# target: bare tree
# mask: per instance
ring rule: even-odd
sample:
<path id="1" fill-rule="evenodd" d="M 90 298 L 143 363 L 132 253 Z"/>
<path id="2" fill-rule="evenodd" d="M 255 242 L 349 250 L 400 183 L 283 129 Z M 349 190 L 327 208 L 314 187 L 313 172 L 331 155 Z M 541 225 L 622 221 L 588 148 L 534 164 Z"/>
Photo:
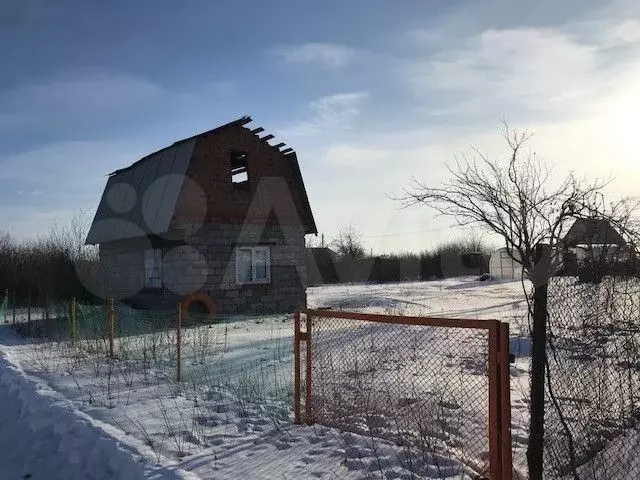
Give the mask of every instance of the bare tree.
<path id="1" fill-rule="evenodd" d="M 336 249 L 339 256 L 354 260 L 358 260 L 365 257 L 366 253 L 362 240 L 362 236 L 357 231 L 353 225 L 348 225 L 340 228 L 336 237 L 333 242 L 333 245 Z"/>
<path id="2" fill-rule="evenodd" d="M 526 131 L 511 130 L 505 123 L 504 137 L 510 152 L 507 162 L 493 160 L 475 148 L 471 157 L 464 156 L 447 166 L 451 178 L 440 186 L 433 186 L 414 178 L 398 200 L 405 206 L 424 205 L 431 207 L 441 214 L 454 217 L 460 226 L 475 225 L 499 235 L 513 258 L 523 266 L 523 275 L 533 283 L 533 303 L 529 301 L 529 316 L 532 317 L 531 406 L 530 440 L 527 454 L 530 479 L 535 480 L 542 479 L 543 440 L 544 432 L 544 392 L 545 380 L 547 308 L 546 304 L 548 280 L 561 265 L 563 247 L 562 240 L 571 224 L 578 218 L 596 218 L 606 220 L 624 236 L 629 245 L 637 246 L 638 231 L 635 219 L 638 203 L 628 198 L 606 205 L 602 191 L 609 181 L 579 179 L 572 172 L 559 182 L 553 174 L 553 168 L 526 147 L 532 135 Z M 526 292 L 528 301 L 531 292 Z"/>
<path id="3" fill-rule="evenodd" d="M 90 222 L 86 212 L 77 210 L 69 226 L 54 226 L 47 235 L 32 239 L 24 239 L 16 240 L 7 234 L 0 233 L 0 287 L 3 294 L 8 290 L 13 304 L 26 302 L 30 305 L 32 299 L 38 302 L 46 308 L 49 302 L 55 302 L 74 296 L 85 296 L 86 290 L 82 284 L 88 274 L 79 279 L 76 273 L 97 266 L 97 247 L 83 245 Z"/>

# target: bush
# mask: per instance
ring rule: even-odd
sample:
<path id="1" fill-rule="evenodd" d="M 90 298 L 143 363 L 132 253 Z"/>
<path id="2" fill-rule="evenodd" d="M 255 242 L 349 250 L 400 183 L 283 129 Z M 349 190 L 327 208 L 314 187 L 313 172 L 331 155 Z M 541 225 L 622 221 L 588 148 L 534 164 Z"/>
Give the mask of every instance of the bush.
<path id="1" fill-rule="evenodd" d="M 487 271 L 491 253 L 491 249 L 480 240 L 468 239 L 442 243 L 432 250 L 426 250 L 421 253 L 411 253 L 391 254 L 358 258 L 348 255 L 337 255 L 335 261 L 335 268 L 338 277 L 337 281 L 342 283 L 367 281 L 376 282 L 387 282 L 410 281 L 438 279 L 466 275 L 478 275 Z"/>
<path id="2" fill-rule="evenodd" d="M 3 294 L 7 289 L 15 303 L 24 305 L 28 303 L 45 305 L 74 297 L 85 300 L 93 299 L 77 275 L 76 269 L 77 265 L 97 264 L 97 256 L 95 250 L 84 246 L 85 230 L 82 226 L 82 215 L 77 213 L 70 227 L 52 230 L 48 236 L 32 240 L 17 241 L 8 234 L 0 234 L 0 285 Z"/>

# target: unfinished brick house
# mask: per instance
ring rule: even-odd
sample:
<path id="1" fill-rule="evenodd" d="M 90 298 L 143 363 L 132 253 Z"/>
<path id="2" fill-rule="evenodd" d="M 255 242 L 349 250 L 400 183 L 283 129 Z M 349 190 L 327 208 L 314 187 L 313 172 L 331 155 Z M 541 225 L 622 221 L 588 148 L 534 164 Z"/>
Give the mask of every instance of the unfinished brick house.
<path id="1" fill-rule="evenodd" d="M 177 299 L 197 293 L 200 298 L 210 297 L 218 314 L 240 314 L 290 312 L 306 305 L 305 235 L 317 232 L 295 151 L 281 143 L 272 145 L 273 134 L 260 137 L 264 129 L 247 127 L 252 118 L 246 116 L 222 126 L 175 143 L 110 174 L 86 242 L 99 245 L 104 295 L 120 298 L 142 307 L 174 306 Z"/>

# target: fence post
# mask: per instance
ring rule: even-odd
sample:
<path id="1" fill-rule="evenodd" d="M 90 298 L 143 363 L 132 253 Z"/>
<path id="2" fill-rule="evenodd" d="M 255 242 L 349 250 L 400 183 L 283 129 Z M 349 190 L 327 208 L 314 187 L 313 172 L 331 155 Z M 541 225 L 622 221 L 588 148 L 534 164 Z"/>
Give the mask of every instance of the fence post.
<path id="1" fill-rule="evenodd" d="M 512 480 L 512 475 L 513 464 L 512 455 L 511 422 L 510 370 L 510 364 L 511 360 L 510 351 L 509 324 L 501 321 L 500 326 L 500 403 L 502 407 L 501 412 L 501 425 L 502 429 L 501 434 L 502 458 L 502 480 Z"/>
<path id="2" fill-rule="evenodd" d="M 296 311 L 294 315 L 294 424 L 299 425 L 301 424 L 301 384 L 300 386 L 301 379 L 300 356 L 300 312 Z"/>
<path id="3" fill-rule="evenodd" d="M 530 480 L 543 480 L 544 452 L 544 426 L 545 404 L 545 373 L 548 311 L 547 307 L 548 295 L 549 256 L 546 247 L 542 245 L 536 245 L 536 260 L 534 280 L 533 323 L 531 338 L 532 351 L 531 356 L 530 424 L 529 429 L 529 442 L 527 450 L 527 461 Z"/>
<path id="4" fill-rule="evenodd" d="M 9 306 L 9 288 L 5 289 L 5 293 L 4 310 L 4 322 L 6 325 L 7 321 L 7 310 Z"/>
<path id="5" fill-rule="evenodd" d="M 32 328 L 31 321 L 31 294 L 30 290 L 28 294 L 27 309 L 27 327 L 28 335 L 31 335 L 31 326 Z"/>
<path id="6" fill-rule="evenodd" d="M 179 301 L 177 306 L 178 310 L 176 333 L 176 359 L 177 363 L 176 368 L 176 378 L 179 383 L 181 380 L 181 339 L 182 317 L 182 301 Z"/>
<path id="7" fill-rule="evenodd" d="M 16 294 L 15 289 L 14 287 L 13 294 L 12 313 L 12 322 L 15 326 L 16 320 Z"/>
<path id="8" fill-rule="evenodd" d="M 492 321 L 488 333 L 488 365 L 489 387 L 488 398 L 489 396 L 489 410 L 488 414 L 489 422 L 489 477 L 493 480 L 497 480 L 501 479 L 501 455 L 502 449 L 500 443 L 500 420 L 499 397 L 500 392 L 499 371 L 499 321 Z"/>
<path id="9" fill-rule="evenodd" d="M 114 359 L 114 342 L 115 326 L 114 301 L 112 297 L 108 301 L 108 323 L 109 345 L 109 356 Z"/>
<path id="10" fill-rule="evenodd" d="M 312 316 L 307 313 L 306 318 L 306 383 L 305 381 L 306 388 L 305 405 L 306 423 L 309 425 L 313 424 L 312 411 L 312 403 L 311 399 L 312 393 L 312 323 Z"/>
<path id="11" fill-rule="evenodd" d="M 71 308 L 70 312 L 71 326 L 71 337 L 72 345 L 75 345 L 76 341 L 76 298 L 72 296 L 71 301 Z"/>

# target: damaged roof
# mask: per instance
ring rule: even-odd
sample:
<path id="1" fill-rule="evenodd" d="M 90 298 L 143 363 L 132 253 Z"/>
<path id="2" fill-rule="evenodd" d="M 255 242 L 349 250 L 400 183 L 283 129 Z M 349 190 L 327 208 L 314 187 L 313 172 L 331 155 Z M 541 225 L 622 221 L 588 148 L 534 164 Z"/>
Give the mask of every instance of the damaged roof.
<path id="1" fill-rule="evenodd" d="M 126 167 L 111 172 L 86 240 L 85 244 L 96 244 L 129 238 L 150 236 L 163 234 L 169 231 L 170 225 L 193 153 L 196 142 L 199 137 L 214 134 L 232 127 L 243 127 L 252 121 L 251 116 L 244 116 L 216 128 L 176 142 L 171 145 L 146 156 Z M 295 152 L 290 147 L 280 151 L 291 163 L 307 220 L 305 223 L 306 233 L 317 233 L 317 230 Z M 249 131 L 257 135 L 265 130 L 260 127 Z M 266 141 L 274 135 L 267 135 L 259 139 Z M 272 147 L 279 149 L 284 143 Z"/>
<path id="2" fill-rule="evenodd" d="M 179 196 L 195 143 L 194 139 L 184 142 L 180 142 L 146 157 L 127 168 L 111 173 L 86 240 L 87 245 L 167 232 Z M 141 192 L 144 192 L 142 198 L 138 198 Z"/>
<path id="3" fill-rule="evenodd" d="M 578 218 L 571 227 L 564 238 L 563 243 L 569 247 L 574 247 L 580 245 L 615 245 L 622 246 L 627 243 L 622 236 L 611 224 L 608 220 L 601 218 Z"/>

